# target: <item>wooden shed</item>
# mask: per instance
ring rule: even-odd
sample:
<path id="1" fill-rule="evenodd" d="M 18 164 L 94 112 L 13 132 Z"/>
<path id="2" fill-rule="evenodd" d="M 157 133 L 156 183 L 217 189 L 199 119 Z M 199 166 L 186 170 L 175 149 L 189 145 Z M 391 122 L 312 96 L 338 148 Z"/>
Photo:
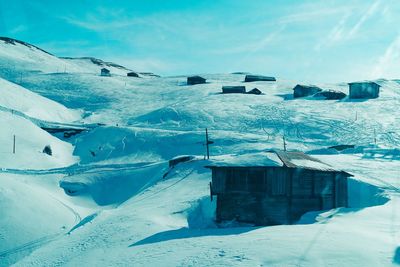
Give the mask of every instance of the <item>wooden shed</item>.
<path id="1" fill-rule="evenodd" d="M 352 99 L 362 99 L 377 98 L 379 97 L 380 85 L 374 82 L 367 81 L 365 82 L 357 82 L 349 83 L 349 97 Z"/>
<path id="2" fill-rule="evenodd" d="M 110 71 L 110 70 L 106 68 L 102 68 L 101 71 L 101 76 L 111 76 Z"/>
<path id="3" fill-rule="evenodd" d="M 322 97 L 326 99 L 327 100 L 338 100 L 342 99 L 346 97 L 346 94 L 340 91 L 329 90 L 325 90 L 320 92 L 319 92 L 314 95 L 314 97 Z"/>
<path id="4" fill-rule="evenodd" d="M 305 85 L 297 84 L 293 89 L 293 97 L 296 98 L 310 96 L 322 91 L 322 89 L 316 86 L 310 85 Z"/>
<path id="5" fill-rule="evenodd" d="M 187 84 L 189 85 L 202 84 L 206 83 L 206 79 L 200 76 L 191 76 L 187 78 Z"/>
<path id="6" fill-rule="evenodd" d="M 222 92 L 223 94 L 234 93 L 246 93 L 246 87 L 244 86 L 223 86 L 222 88 Z"/>
<path id="7" fill-rule="evenodd" d="M 258 75 L 246 75 L 245 78 L 245 82 L 249 82 L 262 81 L 276 81 L 276 78 L 274 77 Z"/>
<path id="8" fill-rule="evenodd" d="M 138 73 L 134 72 L 128 72 L 127 75 L 129 77 L 139 77 Z"/>
<path id="9" fill-rule="evenodd" d="M 335 169 L 320 161 L 301 152 L 270 151 L 256 154 L 244 155 L 215 162 L 206 168 L 212 169 L 212 180 L 210 184 L 211 196 L 216 196 L 216 222 L 235 220 L 239 222 L 250 223 L 257 225 L 268 225 L 289 224 L 296 223 L 304 213 L 311 211 L 326 210 L 334 208 L 347 206 L 347 179 L 351 174 Z"/>

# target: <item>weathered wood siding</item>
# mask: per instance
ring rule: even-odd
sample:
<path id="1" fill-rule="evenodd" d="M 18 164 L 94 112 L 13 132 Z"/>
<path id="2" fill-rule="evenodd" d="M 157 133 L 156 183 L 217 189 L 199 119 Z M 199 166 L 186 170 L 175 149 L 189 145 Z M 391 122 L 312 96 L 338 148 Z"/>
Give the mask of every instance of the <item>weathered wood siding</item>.
<path id="1" fill-rule="evenodd" d="M 353 99 L 374 98 L 380 97 L 379 96 L 380 87 L 378 84 L 372 83 L 353 83 L 349 84 L 349 97 Z"/>
<path id="2" fill-rule="evenodd" d="M 221 167 L 212 169 L 212 194 L 217 195 L 217 221 L 234 220 L 262 225 L 288 224 L 296 222 L 305 212 L 330 209 L 343 206 L 347 207 L 347 176 L 342 173 L 280 167 Z"/>
<path id="3" fill-rule="evenodd" d="M 294 90 L 293 95 L 294 98 L 296 98 L 310 96 L 322 91 L 322 89 L 314 86 L 308 86 L 296 85 L 293 90 Z"/>

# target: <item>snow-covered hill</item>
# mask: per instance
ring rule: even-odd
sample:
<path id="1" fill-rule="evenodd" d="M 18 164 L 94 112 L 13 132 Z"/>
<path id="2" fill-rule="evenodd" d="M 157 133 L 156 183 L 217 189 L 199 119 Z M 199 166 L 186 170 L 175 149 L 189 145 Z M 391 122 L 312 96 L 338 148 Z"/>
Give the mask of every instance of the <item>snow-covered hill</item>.
<path id="1" fill-rule="evenodd" d="M 100 69 L 104 67 L 109 68 L 111 72 L 120 75 L 124 75 L 131 70 L 116 64 L 89 57 L 85 58 L 60 58 L 31 44 L 10 38 L 0 37 L 0 58 L 2 73 L 3 76 L 9 74 L 11 77 L 19 74 L 23 77 L 26 70 L 33 72 L 50 73 L 62 73 L 66 72 L 71 73 L 87 73 L 100 74 Z"/>
<path id="2" fill-rule="evenodd" d="M 0 134 L 2 153 L 0 180 L 0 211 L 7 210 L 7 219 L 0 220 L 0 267 L 14 262 L 18 266 L 76 266 L 85 263 L 110 266 L 236 266 L 386 266 L 400 263 L 399 235 L 400 217 L 396 216 L 400 189 L 400 118 L 398 108 L 400 101 L 400 83 L 383 79 L 376 81 L 382 86 L 380 98 L 364 101 L 344 100 L 326 100 L 312 97 L 292 99 L 292 88 L 300 82 L 277 77 L 277 82 L 261 82 L 243 83 L 244 74 L 204 74 L 207 84 L 186 86 L 186 76 L 156 77 L 143 75 L 139 78 L 126 77 L 126 68 L 89 58 L 77 59 L 59 58 L 27 43 L 0 40 L 0 123 L 8 126 Z M 305 214 L 298 225 L 266 227 L 217 227 L 213 220 L 215 205 L 209 198 L 210 171 L 203 167 L 211 162 L 204 159 L 205 127 L 214 143 L 211 147 L 211 160 L 262 152 L 267 149 L 283 149 L 283 136 L 288 149 L 305 151 L 330 164 L 353 174 L 355 179 L 350 182 L 350 208 Z M 35 120 L 65 123 L 77 121 L 81 124 L 94 123 L 100 126 L 68 138 L 50 135 L 38 126 Z M 222 85 L 245 85 L 247 90 L 258 88 L 264 94 L 220 94 Z M 169 168 L 167 160 L 180 155 L 195 155 L 194 160 Z M 347 83 L 316 85 L 348 93 Z M 341 144 L 354 145 L 354 149 L 339 152 L 328 147 Z M 112 77 L 101 77 L 98 72 L 103 65 L 111 69 Z M 53 148 L 53 157 L 41 152 L 47 143 Z M 17 137 L 17 152 L 12 154 L 12 135 Z"/>
<path id="3" fill-rule="evenodd" d="M 71 122 L 79 120 L 81 117 L 80 111 L 67 109 L 65 106 L 41 96 L 13 83 L 12 83 L 0 78 L 0 108 L 12 112 L 16 111 L 33 118 L 47 121 L 58 122 Z"/>

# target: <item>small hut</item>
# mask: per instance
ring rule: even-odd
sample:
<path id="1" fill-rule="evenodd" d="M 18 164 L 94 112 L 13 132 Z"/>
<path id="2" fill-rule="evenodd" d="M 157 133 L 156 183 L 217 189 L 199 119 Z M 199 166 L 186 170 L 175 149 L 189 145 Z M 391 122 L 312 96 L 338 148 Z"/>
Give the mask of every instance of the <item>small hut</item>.
<path id="1" fill-rule="evenodd" d="M 236 93 L 242 93 L 242 94 L 246 93 L 246 87 L 244 86 L 223 86 L 222 88 L 222 92 L 223 94 Z"/>
<path id="2" fill-rule="evenodd" d="M 127 75 L 129 77 L 139 77 L 138 73 L 134 72 L 128 72 Z"/>
<path id="3" fill-rule="evenodd" d="M 111 76 L 110 71 L 110 70 L 106 68 L 102 68 L 101 71 L 101 76 Z"/>
<path id="4" fill-rule="evenodd" d="M 262 81 L 276 81 L 276 79 L 277 78 L 273 77 L 258 75 L 246 75 L 245 78 L 245 82 L 249 82 Z"/>
<path id="5" fill-rule="evenodd" d="M 326 99 L 327 100 L 338 100 L 342 99 L 346 97 L 346 94 L 342 92 L 338 91 L 330 90 L 326 90 L 319 92 L 314 95 L 316 97 L 322 97 Z"/>
<path id="6" fill-rule="evenodd" d="M 246 93 L 248 94 L 261 95 L 262 93 L 258 88 L 254 88 L 249 91 Z"/>
<path id="7" fill-rule="evenodd" d="M 357 82 L 349 83 L 349 97 L 352 99 L 361 99 L 378 98 L 379 96 L 380 88 L 381 86 L 375 82 L 365 81 L 367 82 Z"/>
<path id="8" fill-rule="evenodd" d="M 261 153 L 238 156 L 215 162 L 206 168 L 212 169 L 212 183 L 210 183 L 211 197 L 216 196 L 216 222 L 235 220 L 239 222 L 250 223 L 258 225 L 292 224 L 299 220 L 302 215 L 310 211 L 326 210 L 338 207 L 344 207 L 348 206 L 347 191 L 347 179 L 351 174 L 335 169 L 329 165 L 322 162 L 301 152 L 271 151 Z"/>
<path id="9" fill-rule="evenodd" d="M 200 76 L 189 76 L 191 77 L 187 77 L 187 84 L 189 85 L 202 84 L 206 83 L 206 79 Z"/>
<path id="10" fill-rule="evenodd" d="M 296 98 L 310 96 L 322 91 L 322 89 L 316 86 L 312 86 L 304 85 L 297 84 L 293 89 L 293 97 Z"/>

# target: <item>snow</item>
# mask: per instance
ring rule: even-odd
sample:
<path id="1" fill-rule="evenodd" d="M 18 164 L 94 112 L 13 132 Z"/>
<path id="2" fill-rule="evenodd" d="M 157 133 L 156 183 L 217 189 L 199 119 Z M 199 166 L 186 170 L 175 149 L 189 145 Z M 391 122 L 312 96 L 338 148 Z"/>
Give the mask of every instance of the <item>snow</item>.
<path id="1" fill-rule="evenodd" d="M 307 168 L 321 170 L 332 170 L 332 167 L 326 164 L 321 162 L 308 160 L 302 159 L 292 159 L 291 162 L 292 163 L 297 166 L 300 166 L 304 168 Z"/>
<path id="2" fill-rule="evenodd" d="M 18 111 L 30 117 L 46 121 L 61 122 L 71 122 L 81 119 L 80 111 L 70 110 L 64 106 L 56 102 L 50 100 L 28 90 L 16 84 L 12 83 L 0 78 L 0 107 L 3 108 L 14 111 Z"/>
<path id="3" fill-rule="evenodd" d="M 220 94 L 222 85 L 243 85 L 244 74 L 200 74 L 209 83 L 191 86 L 186 86 L 186 76 L 155 78 L 146 77 L 138 78 L 125 77 L 125 69 L 110 66 L 112 77 L 99 77 L 100 66 L 87 59 L 61 59 L 29 46 L 6 44 L 0 40 L 0 124 L 5 126 L 0 133 L 0 208 L 2 216 L 0 220 L 0 266 L 76 266 L 84 264 L 104 266 L 375 266 L 400 265 L 400 217 L 396 215 L 399 203 L 400 135 L 400 118 L 397 114 L 400 101 L 400 83 L 383 79 L 375 81 L 381 85 L 380 98 L 364 101 L 354 101 L 347 98 L 339 101 L 328 101 L 311 98 L 292 99 L 292 87 L 304 81 L 293 81 L 277 77 L 277 82 L 254 82 L 246 85 L 247 90 L 257 87 L 264 95 Z M 276 154 L 264 151 L 283 149 L 283 135 L 289 151 L 313 152 L 313 156 L 336 169 L 341 169 L 354 175 L 354 179 L 349 180 L 349 208 L 310 212 L 304 215 L 298 224 L 267 227 L 255 227 L 228 222 L 221 227 L 214 223 L 215 199 L 211 202 L 209 184 L 212 173 L 205 167 L 215 164 L 253 164 L 283 166 Z M 66 139 L 59 135 L 53 136 L 41 129 L 38 124 L 56 122 L 62 125 L 96 123 L 105 124 Z M 182 155 L 193 155 L 193 159 L 170 168 L 167 161 Z M 316 85 L 322 88 L 349 92 L 347 83 Z M 211 160 L 204 160 L 205 127 L 209 131 Z M 354 149 L 333 153 L 326 148 L 341 144 L 355 145 Z M 293 159 L 295 164 L 321 168 L 326 164 Z M 53 151 L 52 157 L 41 152 L 49 144 Z M 11 153 L 14 134 L 16 138 L 16 154 Z"/>
<path id="4" fill-rule="evenodd" d="M 270 152 L 261 152 L 259 153 L 250 154 L 234 155 L 227 155 L 215 157 L 214 161 L 208 166 L 216 166 L 221 167 L 226 166 L 247 167 L 245 166 L 258 167 L 268 166 L 273 167 L 282 167 L 283 165 L 282 161 L 279 158 L 276 153 Z"/>
<path id="5" fill-rule="evenodd" d="M 68 166 L 78 161 L 78 157 L 72 156 L 73 146 L 69 143 L 62 141 L 46 132 L 33 123 L 29 120 L 14 114 L 0 111 L 0 125 L 7 125 L 7 127 L 3 127 L 0 133 L 0 151 L 1 155 L 0 168 L 21 169 L 44 169 Z M 50 145 L 50 146 L 54 155 L 50 156 L 42 152 L 46 145 Z M 13 152 L 13 139 L 15 135 L 15 155 Z"/>

